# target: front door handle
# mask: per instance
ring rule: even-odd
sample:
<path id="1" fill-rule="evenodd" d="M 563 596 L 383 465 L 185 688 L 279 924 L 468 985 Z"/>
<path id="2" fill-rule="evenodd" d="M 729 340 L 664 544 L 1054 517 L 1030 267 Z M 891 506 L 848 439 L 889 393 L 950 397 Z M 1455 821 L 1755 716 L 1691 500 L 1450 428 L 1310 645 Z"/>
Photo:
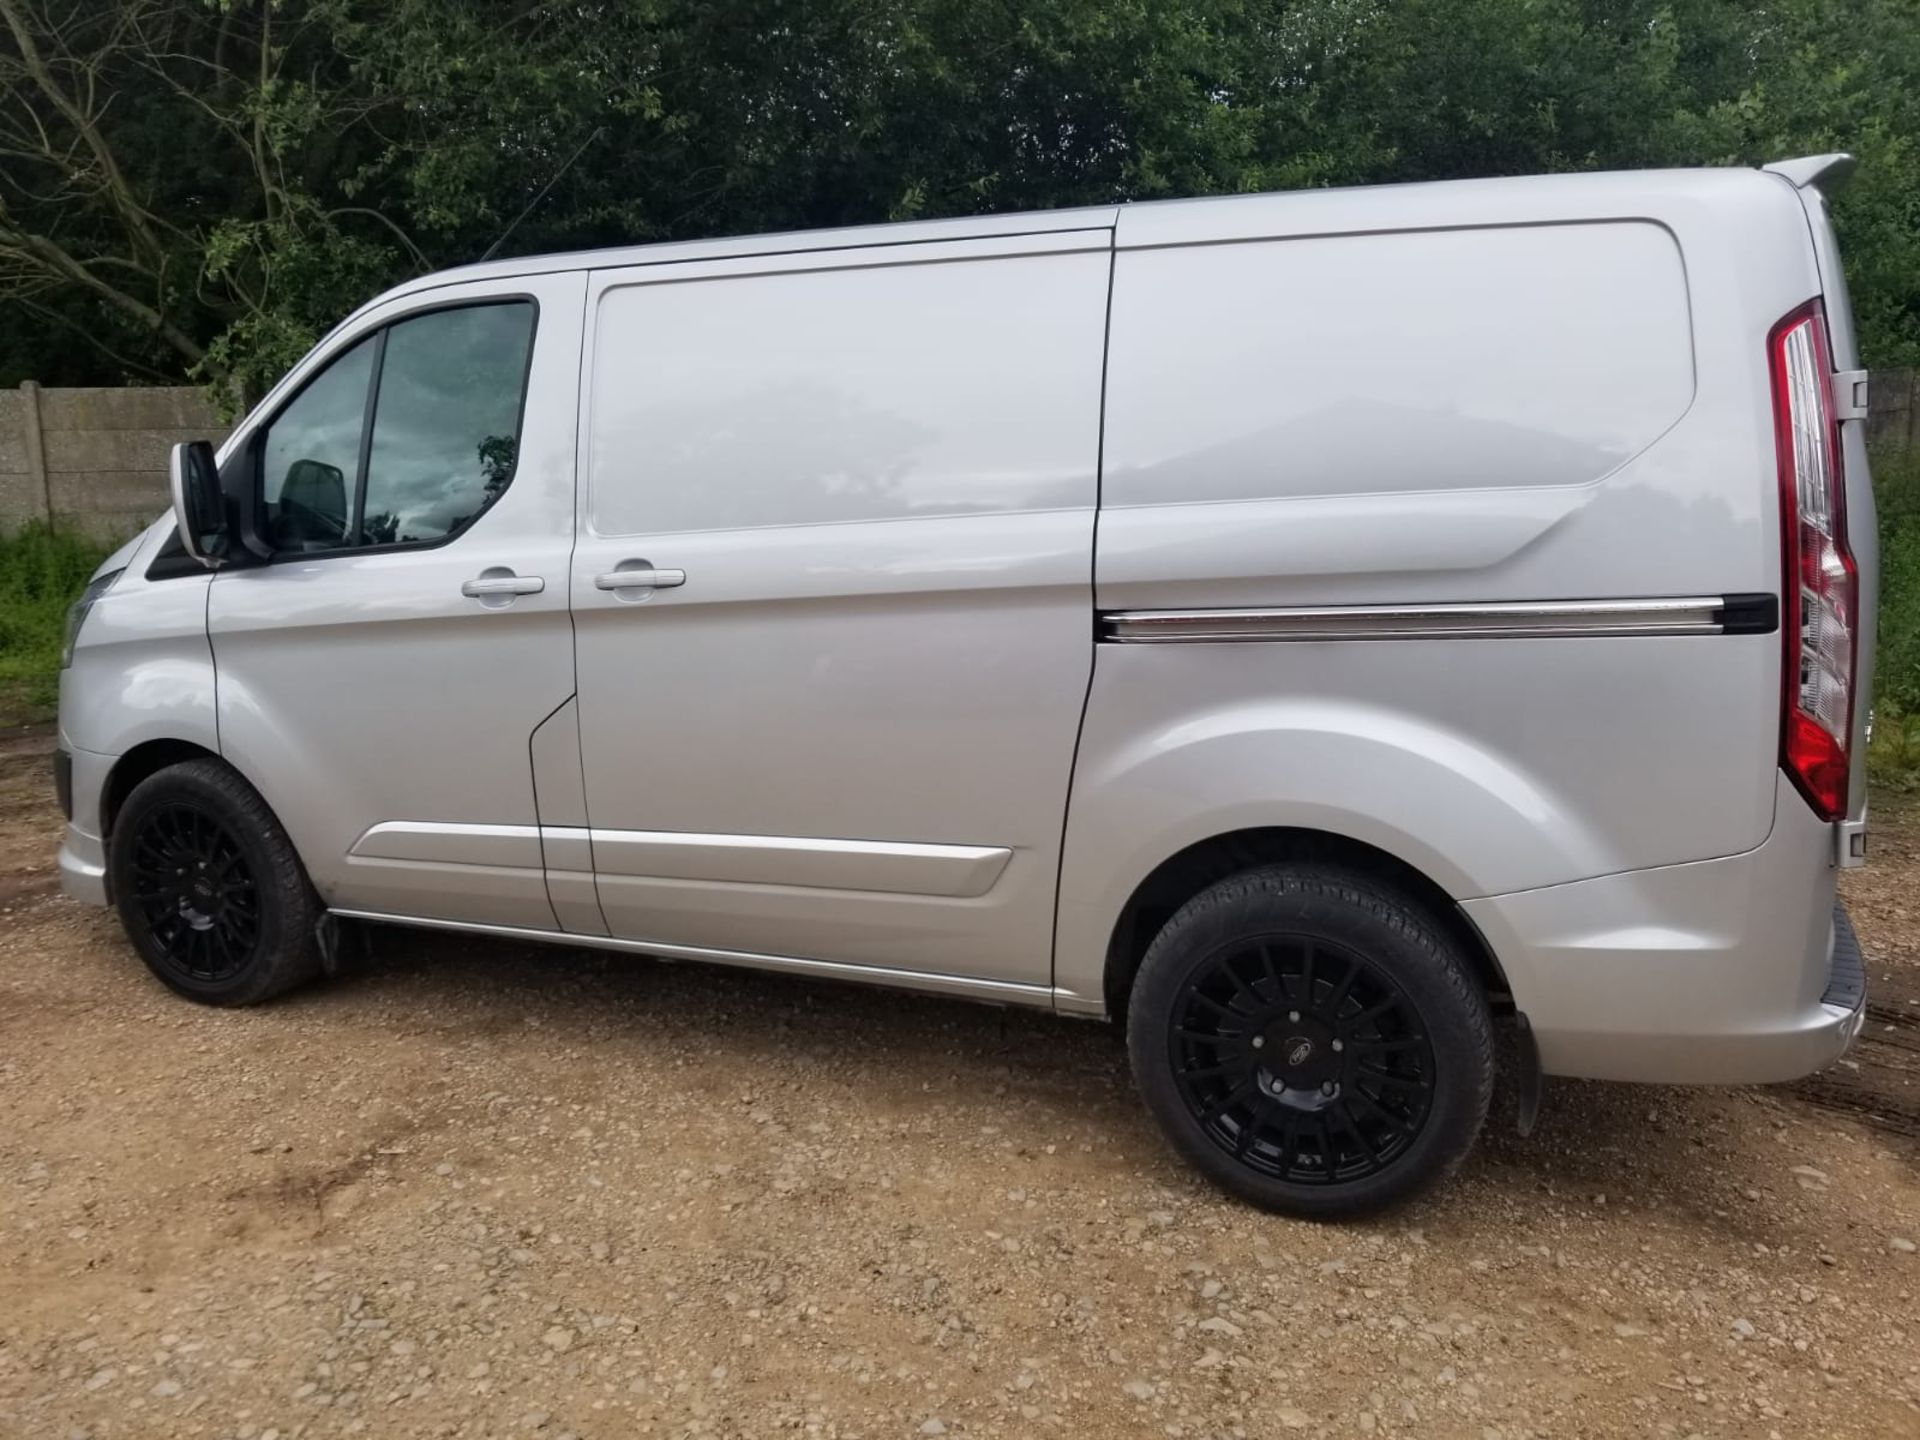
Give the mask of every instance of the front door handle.
<path id="1" fill-rule="evenodd" d="M 624 562 L 622 567 L 596 576 L 593 583 L 596 589 L 615 592 L 645 589 L 660 589 L 677 587 L 685 584 L 687 574 L 681 569 L 653 568 L 643 563 Z"/>
<path id="2" fill-rule="evenodd" d="M 508 572 L 504 574 L 489 570 L 479 577 L 467 580 L 460 587 L 462 595 L 468 598 L 479 598 L 499 596 L 513 596 L 540 593 L 544 590 L 544 578 L 536 576 L 519 576 Z"/>

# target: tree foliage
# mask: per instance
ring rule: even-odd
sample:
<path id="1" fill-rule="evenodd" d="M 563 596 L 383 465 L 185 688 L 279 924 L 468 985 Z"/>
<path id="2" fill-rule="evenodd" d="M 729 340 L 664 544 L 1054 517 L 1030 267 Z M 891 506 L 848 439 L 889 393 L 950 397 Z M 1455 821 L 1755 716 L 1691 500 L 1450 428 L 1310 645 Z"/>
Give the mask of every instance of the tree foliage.
<path id="1" fill-rule="evenodd" d="M 400 277 L 478 257 L 584 144 L 580 158 L 509 237 L 508 252 L 1176 195 L 1611 167 L 1757 163 L 1793 154 L 1848 148 L 1862 168 L 1836 205 L 1870 364 L 1920 364 L 1920 7 L 1907 0 L 1043 0 L 120 0 L 0 0 L 0 382 L 195 378 L 257 392 L 353 305 Z"/>

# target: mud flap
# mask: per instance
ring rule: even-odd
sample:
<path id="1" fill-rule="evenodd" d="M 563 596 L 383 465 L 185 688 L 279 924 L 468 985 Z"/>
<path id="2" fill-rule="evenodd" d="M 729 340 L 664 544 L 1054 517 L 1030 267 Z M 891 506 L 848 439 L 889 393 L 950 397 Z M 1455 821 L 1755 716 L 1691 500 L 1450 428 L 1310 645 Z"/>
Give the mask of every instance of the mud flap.
<path id="1" fill-rule="evenodd" d="M 315 928 L 315 940 L 319 952 L 323 974 L 330 980 L 338 976 L 346 965 L 356 960 L 365 959 L 370 949 L 367 927 L 357 922 L 347 921 L 329 913 L 322 916 Z"/>
<path id="2" fill-rule="evenodd" d="M 1522 1137 L 1530 1136 L 1537 1124 L 1543 1095 L 1544 1081 L 1537 1044 L 1525 1013 L 1516 1012 L 1514 1016 L 1514 1045 L 1516 1058 L 1517 1132 Z"/>

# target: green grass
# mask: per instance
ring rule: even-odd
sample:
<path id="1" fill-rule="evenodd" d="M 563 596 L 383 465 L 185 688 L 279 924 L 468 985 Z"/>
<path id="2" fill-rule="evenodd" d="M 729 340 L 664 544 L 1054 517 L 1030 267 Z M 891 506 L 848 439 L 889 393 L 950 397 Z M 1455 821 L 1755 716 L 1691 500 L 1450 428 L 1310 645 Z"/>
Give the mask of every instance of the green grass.
<path id="1" fill-rule="evenodd" d="M 1868 754 L 1870 773 L 1877 786 L 1890 791 L 1920 792 L 1920 449 L 1878 453 L 1873 462 L 1879 526 L 1881 587 L 1874 706 L 1874 733 Z"/>
<path id="2" fill-rule="evenodd" d="M 109 548 L 66 531 L 35 523 L 12 535 L 0 535 L 0 721 L 15 723 L 50 718 L 57 700 L 58 668 L 66 613 Z"/>

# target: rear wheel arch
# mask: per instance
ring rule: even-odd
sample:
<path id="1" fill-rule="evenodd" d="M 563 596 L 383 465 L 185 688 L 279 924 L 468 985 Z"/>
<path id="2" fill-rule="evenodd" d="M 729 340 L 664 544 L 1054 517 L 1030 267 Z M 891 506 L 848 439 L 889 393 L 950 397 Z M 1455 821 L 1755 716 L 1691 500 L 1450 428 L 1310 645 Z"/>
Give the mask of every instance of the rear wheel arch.
<path id="1" fill-rule="evenodd" d="M 1327 831 L 1297 827 L 1257 827 L 1223 833 L 1189 845 L 1164 860 L 1137 884 L 1113 925 L 1104 964 L 1103 997 L 1108 1016 L 1123 1022 L 1139 967 L 1157 934 L 1187 902 L 1227 877 L 1272 865 L 1299 862 L 1338 866 L 1392 887 L 1421 908 L 1470 963 L 1473 977 L 1497 1014 L 1511 1006 L 1511 990 L 1501 965 L 1479 929 L 1441 885 L 1416 867 L 1378 847 Z"/>

